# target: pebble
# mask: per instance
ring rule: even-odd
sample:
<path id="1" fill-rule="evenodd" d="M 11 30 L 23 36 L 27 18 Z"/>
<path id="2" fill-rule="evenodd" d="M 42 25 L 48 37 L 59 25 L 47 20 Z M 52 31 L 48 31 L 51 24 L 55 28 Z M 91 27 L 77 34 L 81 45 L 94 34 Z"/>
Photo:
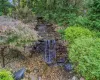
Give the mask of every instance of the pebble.
<path id="1" fill-rule="evenodd" d="M 71 80 L 80 80 L 75 76 L 73 76 Z"/>
<path id="2" fill-rule="evenodd" d="M 82 76 L 80 79 L 81 80 L 85 80 Z"/>

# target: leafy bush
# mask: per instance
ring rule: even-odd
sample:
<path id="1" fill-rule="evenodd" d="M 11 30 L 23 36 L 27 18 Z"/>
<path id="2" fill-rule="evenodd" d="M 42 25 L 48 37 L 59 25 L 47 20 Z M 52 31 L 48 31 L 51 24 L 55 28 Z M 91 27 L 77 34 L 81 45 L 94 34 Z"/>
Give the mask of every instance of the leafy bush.
<path id="1" fill-rule="evenodd" d="M 0 70 L 0 80 L 14 80 L 12 75 L 10 71 L 4 70 Z"/>
<path id="2" fill-rule="evenodd" d="M 68 40 L 70 43 L 74 41 L 74 39 L 75 39 L 82 36 L 91 37 L 93 36 L 93 34 L 89 29 L 81 27 L 73 26 L 71 27 L 67 27 L 69 28 L 65 29 L 64 39 Z"/>
<path id="3" fill-rule="evenodd" d="M 76 24 L 77 24 L 76 19 L 77 19 L 77 15 L 74 13 L 69 13 L 71 14 L 67 14 L 67 24 L 68 26 L 72 26 Z"/>
<path id="4" fill-rule="evenodd" d="M 90 26 L 94 29 L 96 29 L 100 31 L 100 0 L 91 0 L 91 4 L 89 1 L 88 6 L 89 8 L 88 13 L 89 19 L 91 22 L 90 21 Z"/>
<path id="5" fill-rule="evenodd" d="M 75 24 L 76 14 L 74 13 L 70 13 L 70 15 L 67 11 L 57 10 L 55 11 L 44 11 L 42 15 L 44 16 L 45 20 L 51 21 L 54 22 L 60 26 L 64 26 L 73 25 Z"/>
<path id="6" fill-rule="evenodd" d="M 85 80 L 100 80 L 100 38 L 94 38 L 96 39 L 92 38 L 89 38 L 84 37 L 80 38 L 77 38 L 71 46 L 70 50 L 69 51 L 69 57 L 73 64 L 75 68 L 75 71 L 80 74 L 81 74 L 81 76 L 85 77 Z"/>
<path id="7" fill-rule="evenodd" d="M 0 12 L 0 16 L 2 16 L 2 12 Z"/>
<path id="8" fill-rule="evenodd" d="M 96 35 L 99 39 L 100 37 L 100 32 L 97 32 Z"/>
<path id="9" fill-rule="evenodd" d="M 93 31 L 93 32 L 95 36 L 95 37 L 100 38 L 100 31 L 96 30 Z"/>
<path id="10" fill-rule="evenodd" d="M 83 16 L 85 17 L 81 16 L 78 16 L 75 21 L 77 23 L 74 23 L 82 26 L 90 26 L 89 22 L 90 24 L 90 22 L 87 17 Z"/>

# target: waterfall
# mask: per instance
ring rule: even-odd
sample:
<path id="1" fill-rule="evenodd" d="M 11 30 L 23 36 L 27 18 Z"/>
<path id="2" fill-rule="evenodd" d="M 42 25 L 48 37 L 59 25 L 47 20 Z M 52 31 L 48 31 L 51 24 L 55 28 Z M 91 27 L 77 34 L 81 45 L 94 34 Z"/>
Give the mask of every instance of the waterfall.
<path id="1" fill-rule="evenodd" d="M 55 62 L 54 61 L 56 57 L 56 48 L 55 50 L 56 44 L 55 46 L 56 43 L 55 42 L 57 41 L 53 40 L 45 40 L 45 45 L 43 46 L 45 46 L 44 59 L 47 64 L 51 64 Z"/>

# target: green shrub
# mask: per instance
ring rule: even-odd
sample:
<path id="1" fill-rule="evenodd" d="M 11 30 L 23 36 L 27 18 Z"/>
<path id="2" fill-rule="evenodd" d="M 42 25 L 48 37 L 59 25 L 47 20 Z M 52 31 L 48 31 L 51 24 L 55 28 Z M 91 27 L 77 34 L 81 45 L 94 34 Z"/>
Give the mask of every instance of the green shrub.
<path id="1" fill-rule="evenodd" d="M 69 57 L 74 66 L 76 72 L 80 74 L 81 74 L 81 76 L 85 77 L 85 80 L 100 80 L 100 38 L 97 38 L 93 39 L 95 38 L 91 38 L 81 37 L 83 38 L 79 38 L 75 39 L 74 43 L 72 44 L 70 49 L 69 52 Z"/>
<path id="2" fill-rule="evenodd" d="M 97 32 L 96 35 L 99 39 L 100 37 L 100 32 Z"/>
<path id="3" fill-rule="evenodd" d="M 83 16 L 85 17 L 81 16 L 78 16 L 75 21 L 77 25 L 78 24 L 82 26 L 90 26 L 90 22 L 87 17 Z"/>
<path id="4" fill-rule="evenodd" d="M 100 31 L 100 0 L 91 0 L 88 4 L 89 9 L 88 10 L 88 14 L 90 22 L 91 20 L 90 24 L 91 28 L 96 29 Z"/>
<path id="5" fill-rule="evenodd" d="M 0 80 L 14 80 L 12 75 L 10 71 L 4 70 L 0 70 Z"/>
<path id="6" fill-rule="evenodd" d="M 0 16 L 2 16 L 2 12 L 0 12 Z"/>
<path id="7" fill-rule="evenodd" d="M 67 14 L 67 22 L 68 20 L 67 24 L 68 26 L 72 26 L 78 23 L 76 23 L 77 15 L 74 13 L 69 13 L 71 14 Z"/>
<path id="8" fill-rule="evenodd" d="M 96 30 L 94 30 L 94 33 L 95 37 L 100 38 L 100 31 Z"/>
<path id="9" fill-rule="evenodd" d="M 60 26 L 64 26 L 68 23 L 68 19 L 67 16 L 68 18 L 68 13 L 67 12 L 57 11 L 58 12 L 54 11 L 56 12 L 52 11 L 46 11 L 43 13 L 43 17 L 44 15 L 45 20 L 51 21 L 56 23 Z M 58 16 L 59 16 L 59 17 L 58 18 Z M 71 16 L 71 18 L 72 18 L 72 17 Z"/>
<path id="10" fill-rule="evenodd" d="M 65 31 L 65 29 L 61 29 L 56 32 L 60 33 L 61 37 L 61 39 L 64 39 Z"/>
<path id="11" fill-rule="evenodd" d="M 65 31 L 65 33 L 64 38 L 70 42 L 71 44 L 74 40 L 75 39 L 82 36 L 91 37 L 93 36 L 93 34 L 89 29 L 81 27 L 74 26 L 72 27 L 68 27 Z"/>

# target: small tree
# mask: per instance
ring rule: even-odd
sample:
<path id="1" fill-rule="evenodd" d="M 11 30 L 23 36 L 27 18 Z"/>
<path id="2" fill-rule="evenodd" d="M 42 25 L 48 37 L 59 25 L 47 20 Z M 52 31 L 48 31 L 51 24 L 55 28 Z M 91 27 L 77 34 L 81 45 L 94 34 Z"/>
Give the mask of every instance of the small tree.
<path id="1" fill-rule="evenodd" d="M 23 51 L 24 50 L 24 46 L 27 46 L 33 43 L 35 39 L 36 41 L 37 39 L 36 33 L 34 33 L 34 31 L 27 27 L 19 25 L 20 26 L 9 28 L 3 32 L 2 33 L 0 36 L 0 39 L 1 53 L 3 61 L 3 68 L 5 66 L 4 57 L 4 51 L 7 47 L 12 48 L 19 49 L 17 50 Z"/>

